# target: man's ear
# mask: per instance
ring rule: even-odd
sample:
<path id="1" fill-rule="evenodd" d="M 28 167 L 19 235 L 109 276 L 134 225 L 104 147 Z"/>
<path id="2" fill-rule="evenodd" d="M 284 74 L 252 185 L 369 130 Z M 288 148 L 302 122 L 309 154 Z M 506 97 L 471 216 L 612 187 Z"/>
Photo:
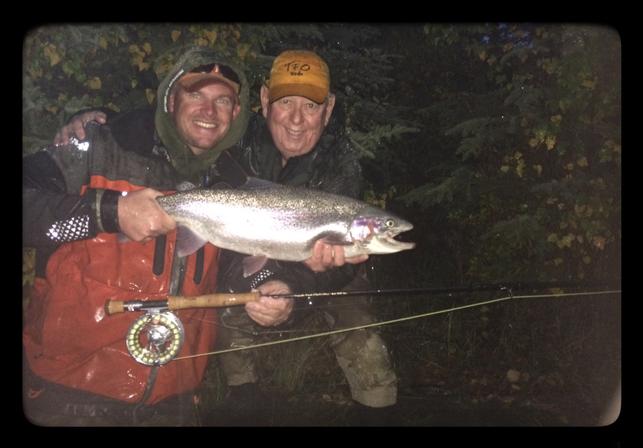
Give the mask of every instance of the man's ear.
<path id="1" fill-rule="evenodd" d="M 261 86 L 260 93 L 260 97 L 262 109 L 262 114 L 266 119 L 269 105 L 269 89 L 265 84 Z"/>
<path id="2" fill-rule="evenodd" d="M 330 120 L 335 104 L 336 98 L 334 94 L 330 94 L 328 98 L 324 115 L 324 126 L 327 126 Z"/>

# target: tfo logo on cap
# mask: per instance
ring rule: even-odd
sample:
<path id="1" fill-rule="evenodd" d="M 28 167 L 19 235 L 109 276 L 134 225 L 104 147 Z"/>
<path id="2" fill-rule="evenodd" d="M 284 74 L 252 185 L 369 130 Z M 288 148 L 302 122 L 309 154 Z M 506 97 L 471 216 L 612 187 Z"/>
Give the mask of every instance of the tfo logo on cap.
<path id="1" fill-rule="evenodd" d="M 311 65 L 295 60 L 284 63 L 283 66 L 284 70 L 288 72 L 292 76 L 302 76 L 311 69 Z"/>

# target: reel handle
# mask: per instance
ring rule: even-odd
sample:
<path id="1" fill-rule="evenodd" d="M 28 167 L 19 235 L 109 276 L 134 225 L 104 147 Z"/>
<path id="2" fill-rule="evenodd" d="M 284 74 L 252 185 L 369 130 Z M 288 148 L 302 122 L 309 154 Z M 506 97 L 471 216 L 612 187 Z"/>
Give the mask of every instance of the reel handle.
<path id="1" fill-rule="evenodd" d="M 157 301 L 124 301 L 110 300 L 106 303 L 105 307 L 107 314 L 111 315 L 121 313 L 127 311 L 141 311 L 151 308 L 165 307 L 170 310 L 174 310 L 190 308 L 212 308 L 242 305 L 249 302 L 259 300 L 260 294 L 257 290 L 253 292 L 239 293 L 216 293 L 190 297 L 178 296 L 168 296 L 167 300 Z"/>

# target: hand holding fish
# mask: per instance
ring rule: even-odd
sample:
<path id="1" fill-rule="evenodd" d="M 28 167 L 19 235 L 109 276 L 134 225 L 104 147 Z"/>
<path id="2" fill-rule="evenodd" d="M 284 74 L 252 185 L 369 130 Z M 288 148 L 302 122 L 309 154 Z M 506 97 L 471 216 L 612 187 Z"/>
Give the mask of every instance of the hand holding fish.
<path id="1" fill-rule="evenodd" d="M 359 255 L 352 257 L 345 257 L 344 251 L 344 247 L 340 245 L 331 245 L 322 240 L 319 240 L 314 243 L 312 256 L 308 259 L 304 261 L 304 264 L 310 268 L 314 272 L 323 272 L 331 268 L 343 266 L 345 263 L 354 264 L 358 264 L 368 260 L 368 254 Z"/>
<path id="2" fill-rule="evenodd" d="M 121 232 L 130 239 L 137 242 L 145 242 L 155 237 L 166 233 L 176 228 L 176 224 L 173 218 L 168 215 L 159 205 L 155 198 L 164 195 L 160 192 L 151 188 L 147 188 L 133 192 L 119 198 L 118 203 L 118 219 Z"/>
<path id="3" fill-rule="evenodd" d="M 248 302 L 245 306 L 246 313 L 256 322 L 263 326 L 276 326 L 286 321 L 289 317 L 294 305 L 294 299 L 276 298 L 267 297 L 263 295 L 256 301 Z M 287 294 L 292 293 L 290 289 L 283 281 L 271 280 L 257 287 L 261 294 L 269 295 L 274 294 Z"/>

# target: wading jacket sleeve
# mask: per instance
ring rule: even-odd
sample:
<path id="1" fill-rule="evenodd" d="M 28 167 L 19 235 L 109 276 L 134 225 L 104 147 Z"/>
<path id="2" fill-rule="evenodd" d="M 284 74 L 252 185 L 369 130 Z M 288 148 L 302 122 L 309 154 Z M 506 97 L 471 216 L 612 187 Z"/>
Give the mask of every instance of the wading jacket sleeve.
<path id="1" fill-rule="evenodd" d="M 89 125 L 85 141 L 58 147 L 51 147 L 23 159 L 23 245 L 36 248 L 38 270 L 25 312 L 23 338 L 26 359 L 32 371 L 46 381 L 132 403 L 142 400 L 152 368 L 138 363 L 127 352 L 125 340 L 129 328 L 141 314 L 129 312 L 107 316 L 104 307 L 107 300 L 159 300 L 168 294 L 176 237 L 175 231 L 145 243 L 124 240 L 119 237 L 116 213 L 117 199 L 123 193 L 149 187 L 165 192 L 173 191 L 178 179 L 172 166 L 162 158 L 124 150 L 115 140 L 109 126 Z M 198 386 L 204 374 L 207 356 L 168 362 L 160 367 L 147 402 L 151 404 L 170 396 L 191 390 Z M 216 285 L 218 250 L 210 244 L 186 258 L 181 295 L 196 295 L 213 292 Z M 215 327 L 203 323 L 215 321 L 216 316 L 213 310 L 194 309 L 177 311 L 185 330 L 185 341 L 178 357 L 210 351 L 215 341 Z"/>

